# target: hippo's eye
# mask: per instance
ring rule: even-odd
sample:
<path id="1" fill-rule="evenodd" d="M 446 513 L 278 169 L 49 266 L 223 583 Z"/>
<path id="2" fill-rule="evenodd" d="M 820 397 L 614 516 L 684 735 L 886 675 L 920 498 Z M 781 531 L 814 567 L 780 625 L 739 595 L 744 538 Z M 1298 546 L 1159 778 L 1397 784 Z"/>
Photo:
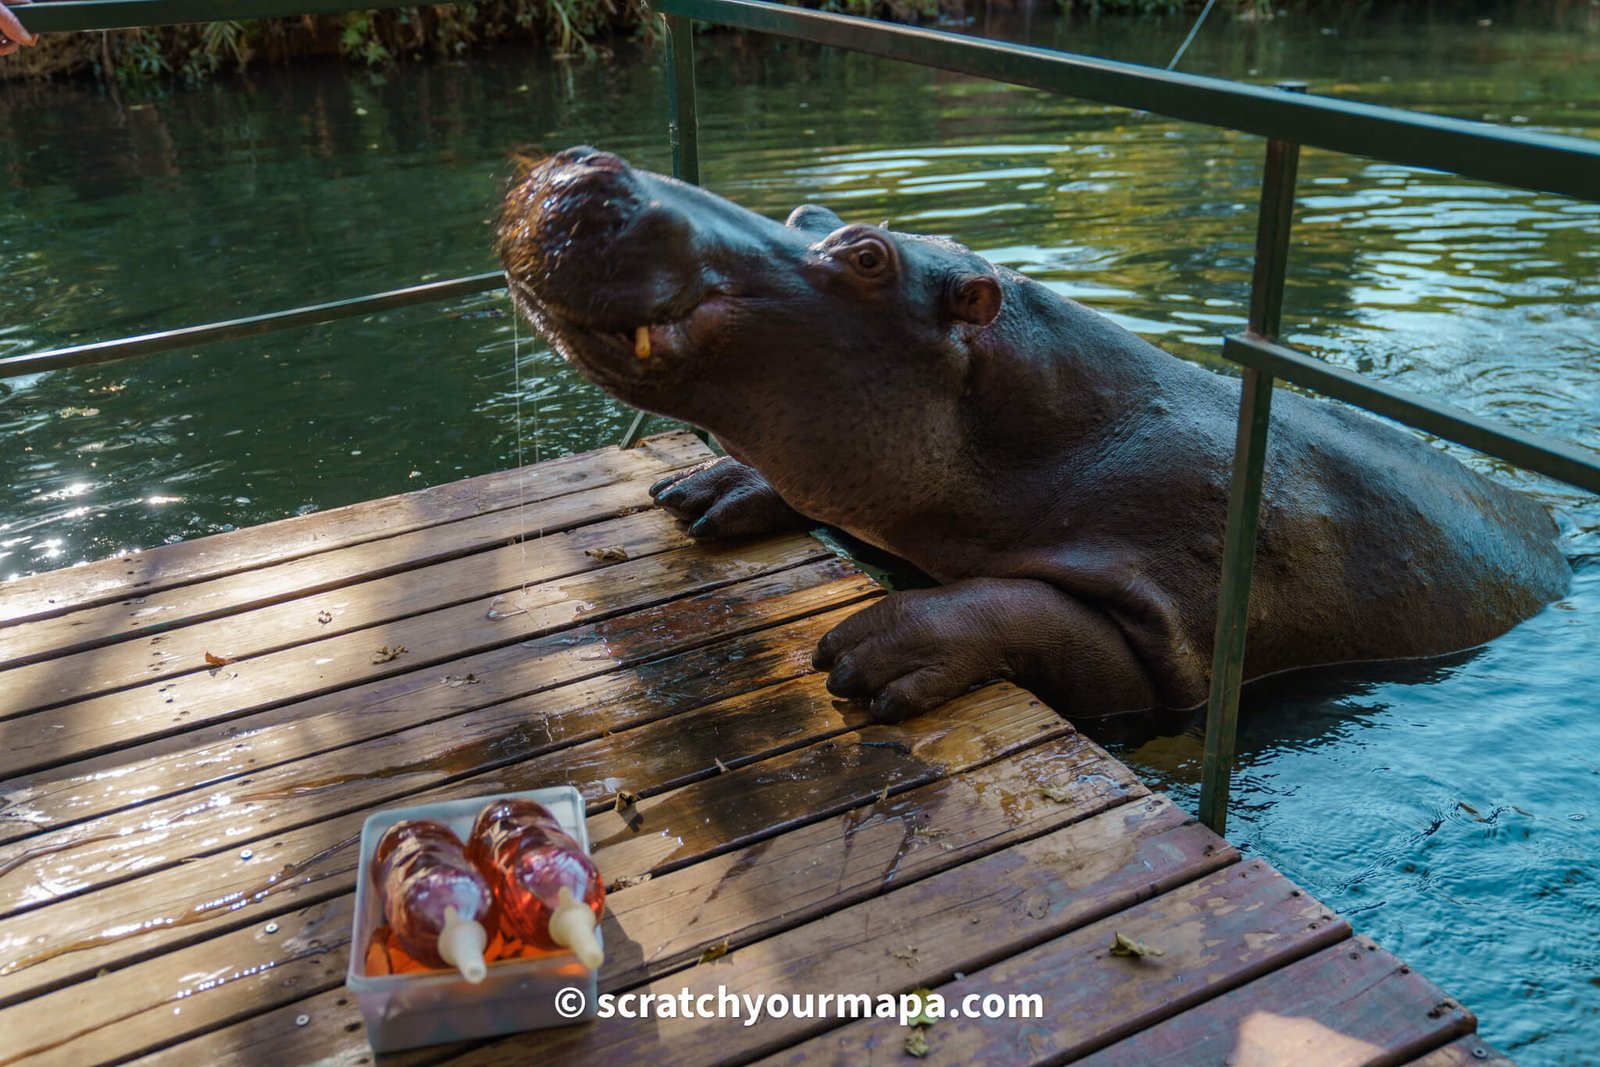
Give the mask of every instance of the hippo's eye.
<path id="1" fill-rule="evenodd" d="M 874 238 L 869 238 L 855 243 L 845 251 L 845 257 L 858 273 L 865 277 L 874 277 L 879 275 L 889 266 L 891 259 L 889 252 L 882 242 Z"/>

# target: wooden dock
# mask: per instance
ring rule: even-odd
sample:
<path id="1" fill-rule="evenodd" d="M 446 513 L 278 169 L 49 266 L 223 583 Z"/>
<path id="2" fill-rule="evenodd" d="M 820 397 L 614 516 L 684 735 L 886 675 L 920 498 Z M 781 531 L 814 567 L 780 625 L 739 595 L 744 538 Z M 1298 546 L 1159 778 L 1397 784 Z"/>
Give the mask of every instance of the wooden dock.
<path id="1" fill-rule="evenodd" d="M 647 498 L 650 482 L 707 454 L 695 438 L 678 432 L 626 452 L 605 450 L 11 582 L 0 599 L 0 1065 L 148 1061 L 178 1065 L 374 1062 L 355 1001 L 345 988 L 357 837 L 365 815 L 383 807 L 569 783 L 583 792 L 597 861 L 610 886 L 602 991 L 892 994 L 929 986 L 957 1005 L 965 994 L 1040 994 L 1041 1018 L 941 1020 L 920 1032 L 930 1064 L 1503 1064 L 1475 1036 L 1473 1015 L 1266 865 L 1241 856 L 1022 690 L 996 683 L 900 726 L 873 725 L 859 708 L 831 699 L 809 664 L 815 640 L 881 590 L 809 536 L 697 545 Z M 789 1016 L 746 1025 L 737 1019 L 616 1018 L 495 1041 L 384 1056 L 383 1063 L 911 1063 L 901 1022 Z M 1109 952 L 1119 933 L 1163 951 L 1141 959 Z M 612 808 L 619 789 L 640 795 L 632 823 Z"/>

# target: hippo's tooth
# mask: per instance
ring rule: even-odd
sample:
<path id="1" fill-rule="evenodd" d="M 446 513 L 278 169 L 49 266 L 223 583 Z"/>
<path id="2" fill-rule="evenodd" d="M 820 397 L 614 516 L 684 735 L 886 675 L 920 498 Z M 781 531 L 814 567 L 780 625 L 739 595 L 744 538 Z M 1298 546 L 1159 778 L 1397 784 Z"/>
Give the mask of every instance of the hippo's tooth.
<path id="1" fill-rule="evenodd" d="M 636 357 L 642 360 L 649 357 L 651 353 L 650 331 L 648 326 L 641 326 L 636 329 L 634 350 Z"/>

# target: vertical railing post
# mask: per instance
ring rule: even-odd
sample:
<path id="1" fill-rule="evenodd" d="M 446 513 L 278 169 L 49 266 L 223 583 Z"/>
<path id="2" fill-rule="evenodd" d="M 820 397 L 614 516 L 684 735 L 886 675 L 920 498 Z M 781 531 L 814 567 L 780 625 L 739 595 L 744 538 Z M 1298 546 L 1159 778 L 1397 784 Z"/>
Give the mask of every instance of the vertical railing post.
<path id="1" fill-rule="evenodd" d="M 692 21 L 684 16 L 664 15 L 669 68 L 668 81 L 669 131 L 674 176 L 691 183 L 699 184 L 698 134 L 695 90 Z"/>
<path id="2" fill-rule="evenodd" d="M 1216 833 L 1224 835 L 1234 754 L 1249 614 L 1248 610 L 1274 378 L 1250 368 L 1244 368 L 1228 507 L 1203 758 L 1200 819 Z M 1275 341 L 1279 331 L 1300 145 L 1276 137 L 1268 140 L 1262 187 L 1248 329 L 1252 334 Z M 1305 82 L 1281 82 L 1279 89 L 1304 93 Z"/>
<path id="3" fill-rule="evenodd" d="M 695 94 L 692 21 L 684 16 L 664 15 L 667 58 L 667 100 L 669 116 L 669 135 L 674 176 L 691 183 L 699 184 L 698 136 Z M 619 444 L 622 449 L 633 448 L 641 438 L 647 414 L 640 410 Z"/>

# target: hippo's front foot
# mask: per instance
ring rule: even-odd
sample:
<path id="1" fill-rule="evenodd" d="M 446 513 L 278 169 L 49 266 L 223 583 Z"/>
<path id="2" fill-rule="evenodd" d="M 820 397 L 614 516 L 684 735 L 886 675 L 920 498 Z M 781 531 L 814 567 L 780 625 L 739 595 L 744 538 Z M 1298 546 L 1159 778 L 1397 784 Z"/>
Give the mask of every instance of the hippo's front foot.
<path id="1" fill-rule="evenodd" d="M 773 487 L 754 469 L 730 457 L 721 457 L 671 475 L 652 485 L 649 491 L 656 503 L 690 522 L 689 534 L 697 538 L 728 537 L 766 534 L 805 528 L 810 522 L 784 502 Z"/>
<path id="2" fill-rule="evenodd" d="M 817 668 L 830 671 L 826 687 L 836 696 L 870 701 L 870 714 L 879 721 L 892 722 L 932 709 L 983 683 L 1001 678 L 1016 680 L 1064 714 L 1099 714 L 1152 707 L 1157 703 L 1153 686 L 1119 630 L 1102 612 L 1040 580 L 975 578 L 934 588 L 897 592 L 850 617 L 823 637 L 812 660 Z"/>

